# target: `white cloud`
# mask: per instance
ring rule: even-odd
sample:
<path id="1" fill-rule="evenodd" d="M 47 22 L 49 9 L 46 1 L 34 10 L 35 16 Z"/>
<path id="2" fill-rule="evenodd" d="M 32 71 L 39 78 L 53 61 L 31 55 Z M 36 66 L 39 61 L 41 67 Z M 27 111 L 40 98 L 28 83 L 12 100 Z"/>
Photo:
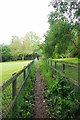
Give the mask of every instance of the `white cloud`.
<path id="1" fill-rule="evenodd" d="M 48 27 L 47 18 L 48 13 L 49 15 L 50 9 L 48 6 L 48 5 L 50 2 L 50 0 L 0 0 L 0 43 L 9 43 L 10 39 L 11 41 L 11 36 L 16 35 L 19 37 L 21 37 L 25 35 L 28 31 L 32 31 L 41 36 L 40 37 L 44 36 L 42 35 L 47 31 Z"/>

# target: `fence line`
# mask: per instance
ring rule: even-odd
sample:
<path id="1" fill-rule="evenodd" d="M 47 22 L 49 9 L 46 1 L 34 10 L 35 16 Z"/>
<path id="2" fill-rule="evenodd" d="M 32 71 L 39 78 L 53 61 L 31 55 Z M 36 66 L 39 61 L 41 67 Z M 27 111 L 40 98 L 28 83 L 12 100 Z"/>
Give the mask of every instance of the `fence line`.
<path id="1" fill-rule="evenodd" d="M 15 104 L 17 103 L 15 103 L 18 96 L 21 90 L 24 85 L 25 81 L 28 79 L 31 69 L 32 65 L 33 65 L 35 60 L 33 60 L 33 61 L 23 68 L 23 69 L 16 73 L 12 74 L 12 77 L 10 78 L 6 81 L 0 86 L 0 89 L 2 93 L 2 104 L 1 109 L 2 111 L 0 113 L 2 115 L 0 115 L 2 118 L 6 118 L 11 109 L 13 109 L 14 106 L 15 108 Z"/>
<path id="2" fill-rule="evenodd" d="M 55 73 L 57 72 L 58 73 L 61 74 L 61 76 L 63 76 L 65 78 L 65 80 L 69 81 L 70 82 L 76 86 L 80 88 L 80 81 L 79 81 L 79 77 L 78 77 L 78 64 L 75 64 L 75 63 L 68 63 L 63 61 L 52 60 L 48 59 L 48 63 L 50 67 L 53 71 L 55 71 Z M 75 78 L 71 78 L 71 77 L 74 77 L 73 75 L 74 75 L 74 73 L 77 73 L 77 75 L 75 75 Z M 73 75 L 71 75 L 71 72 Z M 69 76 L 67 74 L 70 74 Z M 71 70 L 71 71 L 70 70 Z M 75 70 L 75 71 L 74 71 Z M 77 70 L 77 71 L 76 70 Z M 68 72 L 69 71 L 69 72 Z M 76 78 L 76 79 L 75 78 Z"/>

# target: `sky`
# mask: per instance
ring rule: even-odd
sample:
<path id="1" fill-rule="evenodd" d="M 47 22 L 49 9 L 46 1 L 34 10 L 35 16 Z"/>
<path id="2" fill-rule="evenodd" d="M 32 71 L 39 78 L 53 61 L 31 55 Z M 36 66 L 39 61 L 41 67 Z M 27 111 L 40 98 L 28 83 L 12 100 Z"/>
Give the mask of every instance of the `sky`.
<path id="1" fill-rule="evenodd" d="M 51 9 L 51 8 L 47 6 L 49 5 L 51 0 L 0 0 L 0 44 L 5 43 L 5 44 L 9 44 L 11 40 L 14 35 L 18 36 L 19 38 L 24 37 L 27 32 L 31 31 L 35 33 L 42 38 L 42 37 L 46 32 L 48 29 L 49 25 L 47 21 L 48 21 L 47 15 L 50 13 Z"/>

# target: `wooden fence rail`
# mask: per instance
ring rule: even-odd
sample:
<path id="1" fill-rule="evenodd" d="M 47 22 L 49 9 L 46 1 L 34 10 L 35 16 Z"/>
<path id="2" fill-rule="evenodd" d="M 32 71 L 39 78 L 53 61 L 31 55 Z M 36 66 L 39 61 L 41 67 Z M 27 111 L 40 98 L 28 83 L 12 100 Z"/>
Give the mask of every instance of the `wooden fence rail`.
<path id="1" fill-rule="evenodd" d="M 1 110 L 2 110 L 0 113 L 2 115 L 0 115 L 2 118 L 6 118 L 11 109 L 13 109 L 13 108 L 15 104 L 15 102 L 21 90 L 24 85 L 24 84 L 28 77 L 30 73 L 31 69 L 32 66 L 35 60 L 32 61 L 32 62 L 23 68 L 23 69 L 16 73 L 12 74 L 12 77 L 10 78 L 1 85 L 0 86 L 0 90 L 2 93 L 2 106 Z"/>
<path id="2" fill-rule="evenodd" d="M 48 59 L 48 63 L 50 67 L 54 72 L 55 70 L 55 74 L 56 72 L 60 74 L 61 74 L 61 77 L 62 75 L 65 79 L 66 80 L 70 82 L 76 86 L 80 88 L 80 84 L 79 75 L 78 76 L 79 72 L 78 74 L 79 71 L 78 66 L 79 68 L 79 64 L 71 63 L 66 62 L 62 61 L 60 61 L 52 60 Z M 68 76 L 68 74 L 69 74 L 69 75 Z M 75 74 L 76 75 L 74 75 L 74 74 Z M 75 76 L 75 79 L 74 77 Z"/>

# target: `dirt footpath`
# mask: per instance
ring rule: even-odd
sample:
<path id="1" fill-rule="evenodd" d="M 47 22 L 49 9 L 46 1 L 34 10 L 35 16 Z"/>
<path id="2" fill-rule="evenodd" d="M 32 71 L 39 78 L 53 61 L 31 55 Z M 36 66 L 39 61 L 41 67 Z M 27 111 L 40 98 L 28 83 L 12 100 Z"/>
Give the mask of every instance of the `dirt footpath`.
<path id="1" fill-rule="evenodd" d="M 48 118 L 47 112 L 46 109 L 46 102 L 44 96 L 44 86 L 43 82 L 44 78 L 40 73 L 39 68 L 37 68 L 36 71 L 36 76 L 35 89 L 35 99 L 34 112 L 33 118 Z"/>

